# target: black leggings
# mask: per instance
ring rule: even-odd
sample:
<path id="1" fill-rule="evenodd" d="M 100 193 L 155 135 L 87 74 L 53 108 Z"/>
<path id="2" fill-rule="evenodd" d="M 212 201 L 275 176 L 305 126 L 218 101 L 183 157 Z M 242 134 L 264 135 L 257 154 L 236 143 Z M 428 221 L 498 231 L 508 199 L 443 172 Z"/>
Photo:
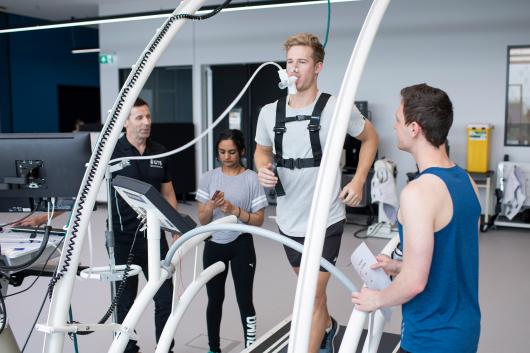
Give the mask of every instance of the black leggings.
<path id="1" fill-rule="evenodd" d="M 232 266 L 232 275 L 243 327 L 245 343 L 246 348 L 255 341 L 256 335 L 256 315 L 253 303 L 253 283 L 256 265 L 256 256 L 252 236 L 249 234 L 241 234 L 237 239 L 227 244 L 219 244 L 212 241 L 206 241 L 204 249 L 203 260 L 203 267 L 206 268 L 218 261 L 222 261 L 226 267 L 224 271 L 213 278 L 206 284 L 208 297 L 208 303 L 206 315 L 207 323 L 209 345 L 212 352 L 220 352 L 220 326 L 222 314 L 222 308 L 225 295 L 225 283 L 227 276 L 230 262 Z"/>

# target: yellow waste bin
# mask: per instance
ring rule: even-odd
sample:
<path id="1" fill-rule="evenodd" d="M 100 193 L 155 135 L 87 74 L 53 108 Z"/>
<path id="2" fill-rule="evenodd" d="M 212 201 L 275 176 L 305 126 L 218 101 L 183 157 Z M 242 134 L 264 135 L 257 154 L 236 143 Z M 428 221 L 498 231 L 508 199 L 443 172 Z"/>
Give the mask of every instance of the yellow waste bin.
<path id="1" fill-rule="evenodd" d="M 486 172 L 490 169 L 488 167 L 489 159 L 489 146 L 491 131 L 493 126 L 489 124 L 473 124 L 467 126 L 467 170 L 470 172 Z"/>

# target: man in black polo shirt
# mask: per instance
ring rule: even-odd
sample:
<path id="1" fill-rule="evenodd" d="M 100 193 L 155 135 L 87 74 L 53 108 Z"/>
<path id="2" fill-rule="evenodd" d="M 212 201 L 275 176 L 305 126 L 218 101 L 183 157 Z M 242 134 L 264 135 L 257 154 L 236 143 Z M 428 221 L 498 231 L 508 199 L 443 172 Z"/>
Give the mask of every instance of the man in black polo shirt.
<path id="1" fill-rule="evenodd" d="M 113 190 L 111 194 L 112 216 L 112 227 L 115 237 L 115 256 L 116 264 L 125 264 L 130 252 L 134 255 L 133 263 L 141 266 L 146 279 L 148 275 L 148 263 L 147 240 L 143 233 L 137 232 L 140 222 L 137 218 L 137 213 Z M 112 159 L 124 157 L 161 154 L 166 151 L 164 147 L 150 139 L 151 121 L 151 115 L 148 104 L 138 97 L 124 125 L 126 132 L 118 141 L 113 152 Z M 113 178 L 117 175 L 122 175 L 140 180 L 148 183 L 155 187 L 173 207 L 177 208 L 177 203 L 169 172 L 166 158 L 147 160 L 136 160 L 130 161 L 130 165 L 119 171 L 113 173 Z M 171 311 L 173 286 L 169 278 L 161 287 L 154 298 L 155 306 L 155 330 L 157 343 Z M 125 289 L 117 305 L 117 315 L 119 324 L 123 321 L 136 298 L 138 286 L 138 276 L 128 277 Z M 134 340 L 130 340 L 124 353 L 137 353 L 139 348 Z M 168 250 L 168 245 L 166 238 L 161 236 L 161 258 L 165 256 Z"/>

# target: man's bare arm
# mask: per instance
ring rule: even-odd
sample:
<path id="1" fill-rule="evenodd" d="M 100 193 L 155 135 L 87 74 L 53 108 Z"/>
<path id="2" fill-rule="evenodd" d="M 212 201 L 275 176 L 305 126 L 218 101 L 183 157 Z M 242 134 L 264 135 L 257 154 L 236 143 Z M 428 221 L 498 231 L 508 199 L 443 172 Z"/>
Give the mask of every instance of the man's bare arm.
<path id="1" fill-rule="evenodd" d="M 169 182 L 161 184 L 161 194 L 176 211 L 177 209 L 177 202 L 172 182 L 170 180 Z M 173 240 L 175 240 L 179 237 L 178 233 L 173 233 L 172 236 Z"/>
<path id="2" fill-rule="evenodd" d="M 356 138 L 361 141 L 361 146 L 359 154 L 359 160 L 355 175 L 352 179 L 342 190 L 339 197 L 344 203 L 350 206 L 355 206 L 361 202 L 363 195 L 363 188 L 367 178 L 367 176 L 376 156 L 378 145 L 378 136 L 375 129 L 370 121 L 366 120 L 363 131 Z"/>
<path id="3" fill-rule="evenodd" d="M 358 305 L 358 309 L 364 311 L 372 311 L 382 307 L 388 307 L 406 303 L 424 290 L 427 284 L 431 264 L 434 245 L 434 223 L 436 211 L 435 199 L 426 187 L 418 185 L 417 181 L 411 183 L 403 190 L 400 200 L 400 206 L 401 222 L 403 226 L 404 246 L 403 262 L 399 273 L 389 287 L 380 292 L 366 288 L 352 294 L 352 302 Z"/>
<path id="4" fill-rule="evenodd" d="M 359 154 L 359 160 L 355 175 L 353 179 L 358 179 L 364 183 L 370 170 L 375 158 L 378 149 L 379 139 L 376 131 L 373 125 L 370 121 L 366 120 L 364 129 L 361 134 L 356 137 L 357 139 L 361 141 L 361 146 Z"/>
<path id="5" fill-rule="evenodd" d="M 265 167 L 269 164 L 272 164 L 273 157 L 273 153 L 272 146 L 264 146 L 256 143 L 256 147 L 254 155 L 254 160 L 256 167 L 257 171 L 261 168 Z"/>
<path id="6" fill-rule="evenodd" d="M 264 146 L 257 143 L 255 151 L 254 158 L 256 168 L 258 173 L 258 177 L 259 181 L 262 186 L 271 188 L 275 186 L 278 180 L 272 170 L 272 166 L 273 154 L 271 146 Z"/>
<path id="7" fill-rule="evenodd" d="M 177 202 L 172 182 L 170 181 L 171 182 L 163 183 L 161 185 L 161 193 L 162 195 L 174 209 L 177 209 Z"/>
<path id="8" fill-rule="evenodd" d="M 417 183 L 408 185 L 402 193 L 400 199 L 400 204 L 403 228 L 404 246 L 403 263 L 399 274 L 388 288 L 381 292 L 381 306 L 392 306 L 405 303 L 423 291 L 427 283 L 431 264 L 434 245 L 434 238 L 435 200 L 429 200 L 429 191 Z"/>

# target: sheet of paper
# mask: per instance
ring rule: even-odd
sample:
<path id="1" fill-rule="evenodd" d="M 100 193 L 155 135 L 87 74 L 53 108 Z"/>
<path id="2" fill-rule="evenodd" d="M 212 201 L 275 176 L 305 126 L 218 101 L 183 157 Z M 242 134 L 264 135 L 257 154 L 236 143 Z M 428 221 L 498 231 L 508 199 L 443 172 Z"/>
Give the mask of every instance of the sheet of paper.
<path id="1" fill-rule="evenodd" d="M 377 262 L 376 258 L 367 246 L 365 242 L 362 242 L 354 251 L 351 256 L 351 261 L 354 268 L 361 278 L 366 286 L 367 287 L 374 290 L 384 290 L 391 282 L 389 276 L 381 269 L 371 269 L 370 267 Z M 391 312 L 390 308 L 384 308 L 382 312 L 386 320 L 390 321 Z"/>

